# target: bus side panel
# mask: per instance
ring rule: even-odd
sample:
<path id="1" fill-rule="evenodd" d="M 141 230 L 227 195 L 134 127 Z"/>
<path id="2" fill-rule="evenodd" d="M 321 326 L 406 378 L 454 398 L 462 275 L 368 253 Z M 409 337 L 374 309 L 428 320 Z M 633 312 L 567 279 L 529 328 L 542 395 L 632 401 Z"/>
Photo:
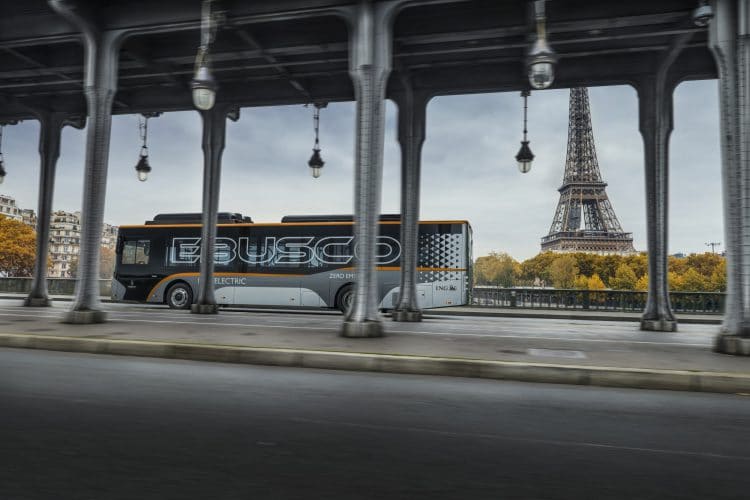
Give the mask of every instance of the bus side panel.
<path id="1" fill-rule="evenodd" d="M 460 223 L 451 224 L 421 224 L 419 237 L 418 280 L 418 290 L 423 290 L 425 294 L 419 293 L 427 308 L 466 304 L 466 276 L 468 268 L 467 253 L 466 224 Z"/>

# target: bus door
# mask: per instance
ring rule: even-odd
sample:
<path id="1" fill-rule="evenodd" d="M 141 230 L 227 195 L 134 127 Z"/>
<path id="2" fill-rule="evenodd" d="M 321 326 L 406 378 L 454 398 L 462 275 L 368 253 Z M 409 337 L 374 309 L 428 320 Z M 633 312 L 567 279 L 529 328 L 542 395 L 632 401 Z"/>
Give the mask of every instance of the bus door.
<path id="1" fill-rule="evenodd" d="M 125 288 L 124 300 L 142 300 L 159 280 L 159 264 L 152 256 L 153 245 L 150 237 L 145 235 L 129 234 L 119 239 L 117 248 L 119 264 L 117 279 Z"/>

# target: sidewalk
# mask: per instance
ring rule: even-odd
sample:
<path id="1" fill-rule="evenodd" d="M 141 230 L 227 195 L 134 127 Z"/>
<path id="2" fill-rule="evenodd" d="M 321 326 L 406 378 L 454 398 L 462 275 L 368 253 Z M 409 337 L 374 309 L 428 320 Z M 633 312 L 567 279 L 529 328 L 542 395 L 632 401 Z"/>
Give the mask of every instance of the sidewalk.
<path id="1" fill-rule="evenodd" d="M 581 320 L 589 320 L 639 322 L 642 313 L 634 312 L 605 311 L 589 310 L 543 309 L 521 308 L 501 308 L 470 306 L 453 306 L 433 309 L 428 310 L 428 315 L 473 316 L 520 318 L 570 319 Z M 722 316 L 714 314 L 677 314 L 676 317 L 679 324 L 694 324 L 717 325 L 721 324 Z M 233 306 L 228 306 L 226 310 L 251 311 L 277 311 L 281 312 L 300 311 L 309 312 L 311 309 L 301 309 L 295 310 L 287 308 L 249 308 Z M 25 299 L 26 294 L 0 292 L 0 300 Z M 62 302 L 72 302 L 72 295 L 50 295 L 51 300 Z M 102 303 L 112 303 L 111 299 L 107 297 L 101 297 Z"/>
<path id="2" fill-rule="evenodd" d="M 571 319 L 613 321 L 640 322 L 641 312 L 600 311 L 594 310 L 572 310 L 560 308 L 539 309 L 521 308 L 499 308 L 472 306 L 455 306 L 428 310 L 430 315 L 476 316 L 530 318 Z M 691 324 L 720 325 L 722 320 L 722 315 L 710 314 L 676 314 L 677 324 Z"/>
<path id="3" fill-rule="evenodd" d="M 430 313 L 422 323 L 396 323 L 384 318 L 387 337 L 374 339 L 346 339 L 338 336 L 342 315 L 301 312 L 223 310 L 219 315 L 198 316 L 161 307 L 109 304 L 110 322 L 99 325 L 68 325 L 58 322 L 67 305 L 56 302 L 52 308 L 32 309 L 21 307 L 21 300 L 0 300 L 0 347 L 12 347 L 253 364 L 454 376 L 621 387 L 739 393 L 750 393 L 750 358 L 717 354 L 710 351 L 717 326 L 684 324 L 677 333 L 640 332 L 634 323 L 612 321 L 443 315 Z"/>

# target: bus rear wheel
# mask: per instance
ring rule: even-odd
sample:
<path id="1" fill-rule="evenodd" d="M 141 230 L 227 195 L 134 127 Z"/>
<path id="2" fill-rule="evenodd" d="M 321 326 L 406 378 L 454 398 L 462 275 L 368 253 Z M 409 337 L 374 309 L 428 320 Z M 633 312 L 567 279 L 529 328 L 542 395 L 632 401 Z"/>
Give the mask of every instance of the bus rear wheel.
<path id="1" fill-rule="evenodd" d="M 349 310 L 352 306 L 354 297 L 353 285 L 349 284 L 342 287 L 339 291 L 337 295 L 336 302 L 336 306 L 342 313 L 347 314 Z"/>
<path id="2" fill-rule="evenodd" d="M 193 301 L 193 296 L 191 287 L 186 283 L 176 283 L 169 288 L 166 295 L 166 301 L 168 306 L 173 309 L 189 309 Z"/>

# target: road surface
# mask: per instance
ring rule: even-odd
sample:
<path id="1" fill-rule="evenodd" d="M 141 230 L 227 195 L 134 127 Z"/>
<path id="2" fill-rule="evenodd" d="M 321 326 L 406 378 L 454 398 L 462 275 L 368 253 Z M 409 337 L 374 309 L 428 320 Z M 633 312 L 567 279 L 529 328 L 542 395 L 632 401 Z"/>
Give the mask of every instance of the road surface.
<path id="1" fill-rule="evenodd" d="M 590 498 L 594 499 L 749 498 L 750 486 L 750 397 L 745 396 L 544 385 L 478 380 L 231 365 L 5 349 L 0 349 L 0 499 L 329 499 L 433 499 Z"/>

